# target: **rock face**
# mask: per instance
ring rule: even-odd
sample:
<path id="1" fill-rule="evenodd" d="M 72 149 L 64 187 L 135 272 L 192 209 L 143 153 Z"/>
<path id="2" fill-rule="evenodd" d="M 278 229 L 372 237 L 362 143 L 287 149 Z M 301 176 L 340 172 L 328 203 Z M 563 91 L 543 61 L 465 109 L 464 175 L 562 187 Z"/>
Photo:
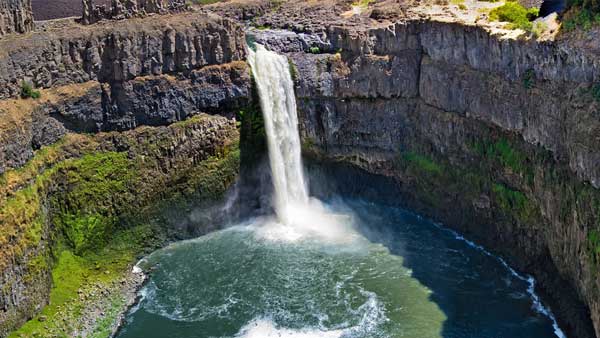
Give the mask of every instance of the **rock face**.
<path id="1" fill-rule="evenodd" d="M 40 311 L 47 302 L 52 284 L 51 272 L 55 262 L 52 255 L 57 238 L 73 230 L 71 216 L 81 217 L 77 224 L 88 224 L 90 218 L 99 219 L 107 237 L 131 210 L 152 210 L 157 201 L 181 198 L 195 191 L 197 200 L 219 198 L 234 180 L 239 170 L 239 133 L 235 119 L 236 113 L 248 105 L 251 99 L 251 82 L 245 61 L 244 33 L 238 24 L 212 15 L 186 12 L 176 16 L 158 16 L 85 26 L 50 27 L 45 31 L 0 40 L 0 217 L 0 337 L 3 337 Z M 95 183 L 103 189 L 114 182 L 126 182 L 127 190 L 110 192 L 107 196 L 92 194 L 99 201 L 84 201 L 72 193 Z M 23 80 L 32 83 L 42 93 L 39 99 L 17 99 Z M 95 175 L 103 170 L 92 169 L 93 179 L 73 180 L 69 173 L 77 175 L 98 165 L 107 165 L 106 172 L 112 173 L 102 179 Z M 187 223 L 185 229 L 170 229 L 180 235 L 193 228 Z M 83 239 L 89 237 L 94 231 L 84 231 Z M 56 205 L 69 204 L 70 211 Z"/>
<path id="2" fill-rule="evenodd" d="M 245 59 L 243 30 L 231 21 L 211 15 L 195 13 L 183 13 L 175 17 L 168 16 L 113 22 L 106 25 L 81 26 L 36 33 L 32 36 L 0 41 L 0 99 L 14 97 L 19 94 L 22 81 L 30 81 L 37 89 L 95 80 L 111 84 L 131 80 L 139 76 L 184 73 L 209 65 L 220 64 Z"/>
<path id="3" fill-rule="evenodd" d="M 25 33 L 33 30 L 34 26 L 32 10 L 31 4 L 31 0 L 0 0 L 0 36 L 12 33 Z"/>
<path id="4" fill-rule="evenodd" d="M 94 5 L 94 0 L 83 0 L 81 23 L 87 25 L 95 23 L 102 20 L 120 20 L 135 17 L 142 17 L 151 14 L 162 14 L 178 12 L 188 9 L 185 1 L 179 0 L 173 0 L 169 1 L 161 0 L 112 0 L 110 8 L 108 8 L 104 5 Z"/>
<path id="5" fill-rule="evenodd" d="M 183 188 L 189 189 L 188 184 L 199 183 L 199 199 L 210 199 L 215 194 L 221 194 L 235 179 L 239 163 L 231 163 L 231 167 L 222 167 L 216 182 L 205 184 L 208 172 L 196 172 L 208 158 L 218 158 L 229 147 L 235 148 L 239 137 L 235 121 L 221 116 L 201 115 L 183 123 L 164 127 L 150 127 L 121 133 L 115 132 L 91 136 L 71 135 L 53 148 L 57 156 L 46 163 L 49 168 L 40 168 L 29 181 L 21 182 L 34 198 L 27 202 L 28 213 L 24 215 L 14 203 L 24 196 L 22 187 L 2 186 L 0 196 L 0 218 L 4 231 L 12 236 L 0 238 L 0 337 L 5 337 L 13 330 L 40 311 L 47 302 L 52 284 L 51 271 L 56 238 L 69 229 L 68 224 L 60 221 L 65 213 L 90 213 L 100 215 L 106 212 L 119 214 L 119 222 L 124 222 L 125 216 L 135 210 L 132 216 L 144 209 L 152 210 L 167 196 L 180 195 Z M 67 211 L 55 203 L 58 198 L 63 202 L 79 187 L 84 187 L 90 183 L 69 175 L 69 170 L 81 173 L 85 161 L 92 161 L 95 166 L 110 165 L 110 176 L 101 178 L 103 169 L 97 168 L 92 171 L 96 183 L 111 185 L 114 179 L 127 181 L 127 191 L 114 192 L 114 198 L 86 204 L 85 209 Z M 113 232 L 115 224 L 100 221 L 95 225 L 105 227 L 104 231 Z M 118 170 L 118 163 L 124 164 L 128 170 Z M 39 230 L 35 238 L 31 238 L 33 229 Z M 194 175 L 202 175 L 203 180 L 197 180 Z M 66 330 L 60 334 L 71 335 Z"/>
<path id="6" fill-rule="evenodd" d="M 479 27 L 444 22 L 410 21 L 371 28 L 330 27 L 313 34 L 255 30 L 256 41 L 291 56 L 295 67 L 302 136 L 310 152 L 326 159 L 348 163 L 370 172 L 392 178 L 401 193 L 402 203 L 444 222 L 510 259 L 513 265 L 534 275 L 538 281 L 538 287 L 568 335 L 575 337 L 600 337 L 600 284 L 596 236 L 600 230 L 600 118 L 597 112 L 600 104 L 592 93 L 593 84 L 600 80 L 599 58 L 593 51 L 577 48 L 567 41 L 540 43 L 496 37 Z M 322 54 L 309 54 L 310 48 L 316 46 Z"/>
<path id="7" fill-rule="evenodd" d="M 23 80 L 33 82 L 37 88 L 53 88 L 42 92 L 42 98 L 38 100 L 9 99 L 0 102 L 0 115 L 3 121 L 0 126 L 0 172 L 21 166 L 33 156 L 33 151 L 45 145 L 51 144 L 67 132 L 94 132 L 132 129 L 142 125 L 165 125 L 182 120 L 200 112 L 223 114 L 232 117 L 242 107 L 247 105 L 251 94 L 249 72 L 245 62 L 240 61 L 245 55 L 243 33 L 238 26 L 229 21 L 201 14 L 185 13 L 174 19 L 163 17 L 117 22 L 117 31 L 107 27 L 86 27 L 75 33 L 62 30 L 55 33 L 50 31 L 0 42 L 7 48 L 0 56 L 0 97 L 7 98 L 17 95 Z"/>
<path id="8" fill-rule="evenodd" d="M 201 112 L 234 117 L 238 111 L 249 104 L 251 93 L 249 72 L 245 62 L 234 62 L 221 65 L 208 66 L 177 77 L 169 75 L 147 76 L 128 81 L 111 84 L 103 84 L 93 81 L 82 84 L 62 86 L 51 90 L 42 91 L 42 102 L 35 102 L 19 100 L 8 100 L 0 103 L 0 117 L 5 120 L 0 126 L 0 174 L 11 168 L 18 168 L 27 162 L 33 155 L 35 150 L 55 142 L 68 132 L 89 133 L 130 130 L 142 125 L 155 126 L 167 125 L 184 120 Z M 43 100 L 44 96 L 53 100 Z"/>

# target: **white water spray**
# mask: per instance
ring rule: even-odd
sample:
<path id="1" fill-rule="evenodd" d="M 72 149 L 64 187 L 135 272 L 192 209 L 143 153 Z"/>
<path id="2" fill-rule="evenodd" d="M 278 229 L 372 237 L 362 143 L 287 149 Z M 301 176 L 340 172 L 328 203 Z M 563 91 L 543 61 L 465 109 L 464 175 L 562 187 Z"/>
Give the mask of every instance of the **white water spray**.
<path id="1" fill-rule="evenodd" d="M 329 242 L 348 242 L 360 237 L 352 228 L 353 223 L 350 216 L 330 213 L 320 201 L 309 197 L 302 165 L 300 139 L 298 129 L 298 121 L 294 88 L 287 57 L 272 52 L 257 44 L 256 51 L 249 50 L 248 60 L 256 82 L 265 124 L 272 177 L 274 188 L 274 205 L 277 218 L 277 222 L 268 222 L 258 232 L 260 236 L 273 240 L 294 241 L 307 237 L 316 237 Z"/>

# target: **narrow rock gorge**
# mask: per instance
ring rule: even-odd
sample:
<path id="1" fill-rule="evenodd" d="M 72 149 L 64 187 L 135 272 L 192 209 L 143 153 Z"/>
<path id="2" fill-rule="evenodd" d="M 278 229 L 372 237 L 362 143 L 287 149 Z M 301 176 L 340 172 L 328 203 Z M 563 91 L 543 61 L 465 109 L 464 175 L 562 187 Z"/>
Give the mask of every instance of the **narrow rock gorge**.
<path id="1" fill-rule="evenodd" d="M 358 6 L 351 1 L 290 1 L 234 0 L 209 4 L 191 4 L 183 11 L 78 24 L 73 18 L 33 23 L 30 1 L 0 0 L 0 336 L 32 336 L 41 329 L 48 335 L 107 337 L 115 333 L 122 315 L 134 301 L 141 279 L 129 271 L 141 256 L 174 240 L 194 237 L 216 229 L 211 217 L 223 217 L 215 206 L 238 181 L 242 181 L 265 152 L 263 127 L 254 83 L 247 62 L 246 41 L 287 56 L 295 85 L 302 149 L 307 162 L 337 175 L 340 190 L 350 190 L 359 177 L 377 177 L 369 187 L 353 189 L 354 195 L 371 195 L 417 212 L 445 225 L 507 260 L 516 269 L 535 278 L 537 290 L 568 337 L 587 338 L 600 337 L 600 104 L 600 61 L 596 26 L 587 35 L 566 32 L 546 41 L 461 12 L 456 5 L 379 0 Z M 37 99 L 24 97 L 25 86 L 39 93 Z M 87 297 L 77 290 L 91 290 L 107 297 Z M 107 313 L 108 325 L 93 312 Z M 63 316 L 66 323 L 54 324 L 53 319 Z M 63 275 L 80 276 L 76 281 Z"/>

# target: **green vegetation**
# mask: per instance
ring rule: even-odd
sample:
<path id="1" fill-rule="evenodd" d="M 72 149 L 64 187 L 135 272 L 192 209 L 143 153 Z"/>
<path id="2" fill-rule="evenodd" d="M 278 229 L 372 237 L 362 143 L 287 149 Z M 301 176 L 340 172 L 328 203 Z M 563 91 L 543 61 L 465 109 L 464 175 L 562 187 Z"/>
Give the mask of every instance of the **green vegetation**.
<path id="1" fill-rule="evenodd" d="M 435 207 L 442 206 L 447 203 L 446 198 L 451 198 L 456 201 L 455 194 L 461 194 L 464 200 L 468 202 L 472 199 L 478 199 L 482 193 L 487 194 L 491 193 L 498 206 L 509 216 L 525 224 L 534 224 L 539 213 L 534 203 L 530 201 L 524 193 L 510 188 L 502 184 L 494 182 L 493 178 L 485 173 L 489 170 L 487 165 L 493 165 L 493 162 L 484 162 L 482 167 L 478 168 L 473 166 L 464 168 L 454 165 L 444 164 L 429 156 L 412 152 L 407 152 L 401 158 L 400 167 L 416 177 L 419 187 L 418 191 L 420 198 Z M 523 160 L 522 155 L 511 148 L 505 140 L 501 140 L 495 143 L 488 142 L 486 147 L 480 146 L 479 153 L 486 157 L 500 160 L 508 166 L 523 166 Z"/>
<path id="2" fill-rule="evenodd" d="M 595 26 L 600 24 L 600 2 L 596 0 L 568 0 L 567 3 L 568 11 L 564 14 L 563 21 L 563 28 L 567 31 L 571 31 L 580 28 L 584 30 L 588 30 Z"/>
<path id="3" fill-rule="evenodd" d="M 315 46 L 309 48 L 309 52 L 313 54 L 317 54 L 321 53 L 321 51 L 319 47 Z"/>
<path id="4" fill-rule="evenodd" d="M 20 95 L 22 99 L 32 98 L 33 99 L 37 99 L 41 97 L 41 95 L 40 91 L 36 90 L 33 89 L 32 85 L 27 82 L 23 81 L 21 84 L 21 91 Z"/>
<path id="5" fill-rule="evenodd" d="M 56 250 L 56 261 L 52 273 L 53 286 L 51 291 L 49 304 L 43 309 L 41 313 L 21 327 L 18 331 L 12 333 L 10 337 L 14 338 L 22 336 L 29 337 L 45 337 L 50 336 L 67 337 L 72 329 L 81 329 L 77 320 L 86 310 L 86 298 L 91 298 L 98 302 L 106 302 L 107 308 L 103 317 L 95 326 L 92 337 L 103 338 L 108 337 L 116 316 L 124 309 L 125 301 L 119 291 L 119 286 L 125 272 L 129 270 L 130 265 L 145 248 L 157 245 L 155 236 L 156 230 L 147 225 L 141 225 L 129 229 L 116 232 L 109 244 L 95 252 L 87 252 L 82 255 L 76 255 L 67 247 L 60 243 Z"/>
<path id="6" fill-rule="evenodd" d="M 465 0 L 451 0 L 451 3 L 458 6 L 458 8 L 462 10 L 466 10 L 467 8 L 468 7 L 464 4 Z"/>
<path id="7" fill-rule="evenodd" d="M 443 168 L 429 157 L 412 152 L 408 152 L 403 155 L 405 161 L 407 161 L 412 168 L 418 170 L 423 171 L 430 174 L 439 175 L 442 173 Z"/>
<path id="8" fill-rule="evenodd" d="M 570 10 L 565 13 L 563 20 L 563 29 L 566 31 L 572 31 L 578 28 L 580 28 L 587 31 L 596 25 L 600 25 L 600 14 L 598 11 L 594 11 L 582 6 L 583 1 L 573 1 L 574 5 L 572 6 Z"/>
<path id="9" fill-rule="evenodd" d="M 495 21 L 505 22 L 509 23 L 506 28 L 513 29 L 521 29 L 527 31 L 532 31 L 532 25 L 531 21 L 537 17 L 539 10 L 540 9 L 534 8 L 527 9 L 518 3 L 516 2 L 508 2 L 501 6 L 493 9 L 490 13 L 490 20 Z"/>
<path id="10" fill-rule="evenodd" d="M 182 122 L 174 124 L 164 133 L 157 133 L 151 128 L 142 128 L 131 133 L 100 135 L 67 135 L 63 141 L 42 149 L 21 169 L 6 171 L 0 178 L 0 222 L 4 225 L 0 236 L 0 264 L 25 258 L 28 263 L 24 281 L 33 292 L 43 292 L 45 278 L 51 270 L 53 283 L 49 304 L 36 319 L 30 321 L 11 336 L 41 337 L 48 333 L 58 337 L 68 336 L 85 312 L 86 301 L 82 297 L 95 294 L 103 298 L 106 317 L 96 325 L 93 337 L 105 337 L 114 317 L 122 310 L 124 302 L 119 291 L 120 281 L 140 254 L 149 248 L 154 248 L 166 241 L 165 222 L 158 221 L 162 211 L 220 199 L 236 177 L 239 169 L 240 155 L 238 142 L 234 139 L 214 149 L 214 153 L 193 163 L 166 156 L 166 150 L 172 146 L 173 139 L 199 127 L 206 117 L 197 116 Z M 108 150 L 114 148 L 112 137 L 120 137 L 121 145 L 127 145 L 128 150 L 120 152 Z M 164 170 L 166 161 L 171 168 Z M 33 251 L 34 256 L 26 256 Z"/>
<path id="11" fill-rule="evenodd" d="M 547 24 L 545 22 L 539 21 L 537 22 L 533 22 L 532 31 L 533 35 L 537 38 L 541 37 L 549 28 Z"/>
<path id="12" fill-rule="evenodd" d="M 531 89 L 533 86 L 535 82 L 535 73 L 533 69 L 529 69 L 524 73 L 522 81 L 525 89 Z"/>
<path id="13" fill-rule="evenodd" d="M 135 203 L 135 197 L 132 192 L 135 182 L 135 162 L 128 160 L 126 153 L 107 152 L 84 155 L 81 159 L 69 160 L 61 164 L 58 168 L 64 175 L 66 186 L 64 190 L 58 193 L 52 198 L 52 205 L 54 209 L 60 211 L 54 219 L 54 224 L 63 230 L 66 238 L 72 248 L 79 254 L 86 250 L 99 248 L 105 245 L 108 238 L 115 228 L 119 214 L 126 210 L 122 207 Z"/>
<path id="14" fill-rule="evenodd" d="M 264 125 L 263 116 L 259 106 L 256 104 L 238 113 L 238 119 L 241 123 L 241 133 L 240 137 L 241 141 L 240 148 L 240 162 L 246 165 L 252 166 L 257 163 L 264 154 L 267 148 L 266 137 L 266 131 Z M 257 93 L 253 93 L 254 102 L 258 102 L 258 98 Z"/>
<path id="15" fill-rule="evenodd" d="M 435 153 L 427 149 L 414 148 L 399 155 L 394 163 L 394 173 L 417 202 L 425 204 L 429 210 L 442 210 L 446 211 L 450 208 L 465 210 L 475 209 L 482 210 L 483 214 L 464 213 L 464 217 L 476 217 L 489 216 L 501 223 L 509 222 L 516 228 L 522 227 L 535 231 L 544 231 L 549 220 L 555 227 L 559 221 L 559 226 L 574 227 L 584 224 L 589 227 L 586 241 L 584 247 L 591 263 L 589 267 L 591 274 L 597 278 L 600 273 L 600 191 L 589 184 L 581 181 L 574 175 L 568 164 L 557 161 L 550 152 L 539 147 L 522 146 L 527 143 L 509 134 L 498 136 L 493 128 L 489 128 L 487 133 L 477 135 L 465 157 L 448 159 L 444 154 Z M 558 217 L 548 220 L 541 213 L 547 207 L 555 208 Z"/>
<path id="16" fill-rule="evenodd" d="M 369 5 L 370 4 L 376 1 L 377 0 L 358 0 L 354 2 L 353 1 L 352 6 L 367 8 Z"/>
<path id="17" fill-rule="evenodd" d="M 527 182 L 532 182 L 534 177 L 534 172 L 529 163 L 529 160 L 527 155 L 513 147 L 510 141 L 506 138 L 501 138 L 493 142 L 477 142 L 473 144 L 473 149 L 480 155 L 490 160 L 500 162 L 504 167 L 508 167 L 514 172 L 523 175 L 527 180 Z"/>
<path id="18" fill-rule="evenodd" d="M 534 224 L 537 218 L 538 212 L 535 206 L 522 192 L 511 189 L 502 184 L 495 183 L 492 187 L 495 199 L 499 206 L 506 212 L 513 215 L 525 224 Z"/>

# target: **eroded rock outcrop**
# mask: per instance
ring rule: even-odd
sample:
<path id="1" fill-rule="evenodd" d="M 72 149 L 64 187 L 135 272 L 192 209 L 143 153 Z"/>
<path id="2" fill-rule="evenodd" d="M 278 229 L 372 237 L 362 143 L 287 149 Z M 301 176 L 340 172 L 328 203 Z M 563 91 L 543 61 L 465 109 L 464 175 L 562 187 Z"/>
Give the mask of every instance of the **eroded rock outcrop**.
<path id="1" fill-rule="evenodd" d="M 48 300 L 52 284 L 51 273 L 57 254 L 66 249 L 80 255 L 90 248 L 99 249 L 106 245 L 125 220 L 140 217 L 160 207 L 167 200 L 172 198 L 173 208 L 185 201 L 184 188 L 196 192 L 193 199 L 210 200 L 222 194 L 235 179 L 239 165 L 239 153 L 237 146 L 239 135 L 235 120 L 219 116 L 199 115 L 187 121 L 166 127 L 150 127 L 123 133 L 116 132 L 93 135 L 68 135 L 46 152 L 38 153 L 38 160 L 45 163 L 40 168 L 33 164 L 10 177 L 0 176 L 5 181 L 0 190 L 0 217 L 3 233 L 0 239 L 0 336 L 4 337 L 25 321 L 38 313 Z M 70 322 L 58 332 L 44 331 L 44 334 L 75 336 L 81 322 Z M 96 189 L 87 201 L 77 194 L 91 188 Z M 114 197 L 107 200 L 99 191 L 107 188 Z M 60 236 L 67 246 L 57 249 L 55 242 Z M 208 160 L 216 172 L 211 173 L 204 166 Z M 79 218 L 77 227 L 73 217 Z M 198 234 L 207 230 L 198 229 Z M 89 216 L 95 220 L 90 224 Z"/>
<path id="2" fill-rule="evenodd" d="M 83 84 L 68 85 L 42 91 L 42 98 L 36 101 L 15 99 L 0 101 L 0 174 L 11 168 L 18 168 L 32 158 L 34 151 L 55 142 L 68 132 L 89 133 L 130 130 L 143 125 L 156 126 L 167 125 L 184 120 L 201 112 L 233 117 L 250 102 L 251 95 L 249 70 L 244 62 L 234 62 L 221 65 L 209 66 L 176 76 L 169 75 L 147 76 L 128 81 L 109 84 L 101 84 L 95 81 L 90 81 Z"/>
<path id="3" fill-rule="evenodd" d="M 248 69 L 242 60 L 245 54 L 243 31 L 230 21 L 199 13 L 185 13 L 176 18 L 160 17 L 118 22 L 116 27 L 90 26 L 74 33 L 68 30 L 48 31 L 0 42 L 7 48 L 0 56 L 0 97 L 7 98 L 18 95 L 23 81 L 29 81 L 39 88 L 52 88 L 42 91 L 42 98 L 38 100 L 9 99 L 0 102 L 0 140 L 0 172 L 23 165 L 42 146 L 51 144 L 67 132 L 94 132 L 132 129 L 142 125 L 166 125 L 183 120 L 199 112 L 218 113 L 232 117 L 240 107 L 247 105 L 250 97 L 250 81 Z"/>
<path id="4" fill-rule="evenodd" d="M 132 249 L 139 253 L 170 236 L 179 238 L 208 231 L 210 225 L 200 226 L 197 221 L 183 220 L 173 227 L 185 224 L 183 229 L 162 229 L 145 226 L 158 216 L 150 213 L 170 204 L 169 210 L 186 207 L 190 201 L 213 201 L 222 196 L 239 173 L 239 133 L 235 115 L 251 103 L 251 83 L 245 57 L 243 30 L 236 24 L 212 15 L 185 12 L 176 17 L 164 16 L 140 18 L 87 26 L 49 27 L 46 31 L 0 40 L 3 49 L 0 53 L 0 149 L 0 317 L 0 338 L 5 336 L 38 313 L 47 304 L 52 286 L 51 272 L 61 261 L 64 252 L 83 261 L 86 250 L 105 249 L 118 233 L 128 229 L 123 224 L 145 216 L 143 229 L 159 237 Z M 43 334 L 75 336 L 94 329 L 98 319 L 93 317 L 81 327 L 82 315 L 63 308 L 68 319 L 54 322 Z M 118 268 L 110 283 L 118 297 L 121 275 L 133 261 L 127 249 L 112 253 L 130 262 Z M 31 83 L 40 91 L 39 99 L 17 99 L 24 80 Z M 75 294 L 76 300 L 87 306 L 87 297 Z"/>
<path id="5" fill-rule="evenodd" d="M 185 1 L 181 0 L 112 0 L 110 8 L 108 8 L 104 5 L 95 5 L 93 0 L 83 0 L 81 23 L 85 25 L 93 24 L 102 20 L 121 20 L 136 17 L 142 17 L 151 14 L 163 14 L 180 12 L 189 8 Z"/>
<path id="6" fill-rule="evenodd" d="M 183 13 L 175 17 L 169 16 L 113 22 L 107 25 L 79 26 L 75 29 L 50 29 L 44 32 L 36 32 L 32 36 L 0 41 L 0 95 L 1 99 L 18 96 L 22 81 L 30 81 L 37 89 L 95 80 L 105 83 L 113 83 L 131 80 L 139 76 L 169 74 L 180 72 L 189 72 L 204 66 L 241 60 L 245 57 L 243 29 L 231 21 L 214 16 L 197 13 Z"/>
<path id="7" fill-rule="evenodd" d="M 31 0 L 0 0 L 0 37 L 7 34 L 14 33 L 25 33 L 33 30 L 34 24 L 31 4 Z"/>

